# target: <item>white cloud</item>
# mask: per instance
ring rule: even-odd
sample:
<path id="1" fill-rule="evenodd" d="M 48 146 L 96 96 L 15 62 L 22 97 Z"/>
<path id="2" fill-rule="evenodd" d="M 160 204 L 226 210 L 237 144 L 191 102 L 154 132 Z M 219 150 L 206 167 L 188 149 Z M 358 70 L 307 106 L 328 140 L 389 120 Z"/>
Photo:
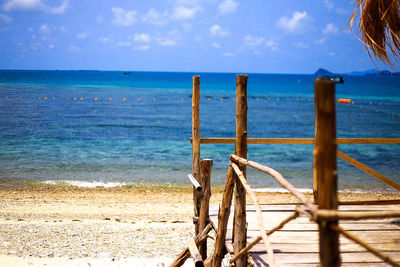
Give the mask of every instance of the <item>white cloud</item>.
<path id="1" fill-rule="evenodd" d="M 99 40 L 100 42 L 105 43 L 111 42 L 113 40 L 109 37 L 100 37 Z"/>
<path id="2" fill-rule="evenodd" d="M 59 29 L 61 33 L 66 33 L 67 32 L 67 28 L 63 26 L 60 26 Z"/>
<path id="3" fill-rule="evenodd" d="M 153 8 L 151 8 L 146 14 L 142 16 L 142 18 L 143 22 L 148 23 L 159 26 L 167 24 L 168 22 L 167 18 L 168 12 L 164 12 L 163 14 L 159 13 L 158 11 Z"/>
<path id="4" fill-rule="evenodd" d="M 56 7 L 47 7 L 48 13 L 55 14 L 63 14 L 66 10 L 68 7 L 68 2 L 67 1 L 63 2 L 60 6 Z"/>
<path id="5" fill-rule="evenodd" d="M 144 51 L 149 50 L 150 46 L 148 45 L 142 45 L 140 46 L 136 46 L 132 48 L 135 50 Z"/>
<path id="6" fill-rule="evenodd" d="M 199 6 L 191 7 L 191 8 L 180 5 L 181 6 L 175 6 L 173 9 L 172 18 L 175 20 L 187 20 L 192 19 L 197 15 L 195 14 L 203 9 Z"/>
<path id="7" fill-rule="evenodd" d="M 68 1 L 66 1 L 62 2 L 60 6 L 54 6 L 56 7 L 49 6 L 42 2 L 42 0 L 9 0 L 4 3 L 2 7 L 4 11 L 40 11 L 52 14 L 63 14 L 66 10 L 68 7 Z"/>
<path id="8" fill-rule="evenodd" d="M 265 41 L 265 46 L 269 48 L 270 50 L 274 51 L 278 50 L 279 46 L 277 42 L 271 39 Z"/>
<path id="9" fill-rule="evenodd" d="M 53 44 L 49 44 L 48 47 L 50 49 L 54 49 L 55 46 Z"/>
<path id="10" fill-rule="evenodd" d="M 33 11 L 43 10 L 45 5 L 40 1 L 42 0 L 9 0 L 5 2 L 2 7 L 4 11 L 21 10 L 35 10 Z"/>
<path id="11" fill-rule="evenodd" d="M 329 9 L 327 10 L 332 10 L 334 6 L 333 3 L 327 0 L 324 0 L 324 2 L 325 6 Z"/>
<path id="12" fill-rule="evenodd" d="M 329 51 L 328 56 L 335 56 L 337 54 L 334 52 L 330 52 Z"/>
<path id="13" fill-rule="evenodd" d="M 335 34 L 337 34 L 339 30 L 338 29 L 333 23 L 328 23 L 324 29 L 322 31 L 324 35 Z"/>
<path id="14" fill-rule="evenodd" d="M 335 10 L 336 13 L 342 15 L 349 15 L 351 14 L 351 10 L 342 8 L 341 7 L 337 7 Z"/>
<path id="15" fill-rule="evenodd" d="M 12 21 L 12 18 L 9 16 L 5 14 L 0 13 L 0 20 L 6 23 L 8 23 Z"/>
<path id="16" fill-rule="evenodd" d="M 171 39 L 171 38 L 164 37 L 162 38 L 158 38 L 157 41 L 160 46 L 176 46 L 178 44 L 176 40 Z"/>
<path id="17" fill-rule="evenodd" d="M 113 7 L 112 10 L 114 17 L 113 23 L 116 25 L 121 26 L 130 26 L 135 23 L 136 10 L 126 10 L 122 8 L 118 7 Z"/>
<path id="18" fill-rule="evenodd" d="M 250 35 L 246 35 L 244 38 L 244 42 L 246 46 L 257 46 L 261 45 L 264 41 L 265 39 L 262 37 L 255 37 Z"/>
<path id="19" fill-rule="evenodd" d="M 117 43 L 117 46 L 122 47 L 127 47 L 132 45 L 132 43 L 128 41 L 121 41 Z"/>
<path id="20" fill-rule="evenodd" d="M 226 37 L 230 35 L 230 32 L 227 30 L 222 29 L 220 25 L 216 24 L 215 24 L 211 26 L 209 30 L 212 36 L 221 37 Z"/>
<path id="21" fill-rule="evenodd" d="M 76 46 L 72 45 L 71 44 L 68 48 L 68 51 L 73 52 L 79 52 L 80 50 L 80 48 Z"/>
<path id="22" fill-rule="evenodd" d="M 52 29 L 48 24 L 44 24 L 40 26 L 39 31 L 40 33 L 45 34 L 50 34 L 52 31 Z"/>
<path id="23" fill-rule="evenodd" d="M 220 48 L 221 47 L 219 43 L 215 42 L 211 44 L 213 45 L 212 46 L 215 48 Z"/>
<path id="24" fill-rule="evenodd" d="M 301 42 L 297 42 L 296 44 L 295 42 L 295 46 L 299 48 L 307 49 L 310 48 L 310 45 L 306 43 Z"/>
<path id="25" fill-rule="evenodd" d="M 218 9 L 219 13 L 224 15 L 228 14 L 233 13 L 235 12 L 238 6 L 238 3 L 233 0 L 224 0 L 223 2 L 219 4 Z"/>
<path id="26" fill-rule="evenodd" d="M 317 40 L 316 41 L 315 43 L 318 44 L 324 44 L 326 42 L 327 38 L 328 37 L 323 37 Z"/>
<path id="27" fill-rule="evenodd" d="M 88 37 L 88 34 L 85 32 L 84 32 L 77 34 L 76 38 L 77 37 L 79 39 L 84 39 Z"/>
<path id="28" fill-rule="evenodd" d="M 139 34 L 135 34 L 134 37 L 134 41 L 140 43 L 147 43 L 151 41 L 150 35 L 145 33 L 141 33 Z"/>
<path id="29" fill-rule="evenodd" d="M 183 23 L 181 24 L 183 29 L 183 30 L 187 32 L 192 30 L 193 28 L 193 26 L 189 23 Z"/>
<path id="30" fill-rule="evenodd" d="M 235 55 L 233 53 L 229 52 L 224 52 L 222 55 L 225 57 L 234 57 Z"/>
<path id="31" fill-rule="evenodd" d="M 289 32 L 294 32 L 294 33 L 302 31 L 304 26 L 305 21 L 309 19 L 307 12 L 302 12 L 296 11 L 296 13 L 295 11 L 290 19 L 286 16 L 279 18 L 278 22 L 278 26 L 285 30 Z"/>

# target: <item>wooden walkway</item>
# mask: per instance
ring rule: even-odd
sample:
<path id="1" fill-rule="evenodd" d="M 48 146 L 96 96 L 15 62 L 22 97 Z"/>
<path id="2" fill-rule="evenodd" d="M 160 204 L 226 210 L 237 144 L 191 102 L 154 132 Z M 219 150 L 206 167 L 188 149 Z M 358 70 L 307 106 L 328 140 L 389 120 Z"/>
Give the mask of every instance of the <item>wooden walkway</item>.
<path id="1" fill-rule="evenodd" d="M 300 217 L 295 220 L 290 222 L 282 229 L 269 236 L 274 252 L 276 263 L 280 266 L 319 266 L 318 229 L 316 224 L 305 217 Z M 361 238 L 377 249 L 392 257 L 396 261 L 400 262 L 400 219 L 372 219 L 374 220 L 352 221 L 341 221 L 340 226 Z M 389 266 L 380 259 L 368 252 L 363 248 L 342 236 L 340 238 L 340 246 L 342 262 L 342 266 Z M 263 217 L 267 230 L 275 226 L 294 211 L 295 205 L 262 205 Z M 248 236 L 248 242 L 260 234 L 257 225 L 256 214 L 254 206 L 248 204 L 247 208 Z M 400 205 L 374 205 L 372 206 L 340 206 L 339 210 L 348 211 L 369 211 L 400 210 Z M 252 249 L 250 254 L 256 266 L 268 266 L 267 261 L 267 257 L 264 246 L 259 243 Z M 232 226 L 233 208 L 228 225 L 227 242 L 228 250 L 232 251 L 231 241 L 232 239 Z M 218 227 L 218 206 L 210 206 L 210 218 L 214 225 Z"/>

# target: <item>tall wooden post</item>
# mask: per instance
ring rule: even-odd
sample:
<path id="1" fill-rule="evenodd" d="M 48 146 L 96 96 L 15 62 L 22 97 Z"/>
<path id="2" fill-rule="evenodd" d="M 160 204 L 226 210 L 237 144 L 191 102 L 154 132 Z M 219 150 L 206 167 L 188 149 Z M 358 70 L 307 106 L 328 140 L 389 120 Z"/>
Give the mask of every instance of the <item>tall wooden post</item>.
<path id="1" fill-rule="evenodd" d="M 314 162 L 314 175 L 317 192 L 317 203 L 319 209 L 328 209 L 335 210 L 338 208 L 337 185 L 337 159 L 336 152 L 337 148 L 336 137 L 336 124 L 335 101 L 335 82 L 322 78 L 317 78 L 315 82 L 315 112 L 316 120 Z M 319 238 L 320 262 L 322 267 L 340 266 L 341 262 L 339 246 L 339 236 L 337 232 L 330 229 L 330 224 L 338 225 L 338 221 L 319 221 Z"/>
<path id="2" fill-rule="evenodd" d="M 192 105 L 192 175 L 201 185 L 200 178 L 200 126 L 199 104 L 200 98 L 200 76 L 193 76 L 193 82 Z M 199 225 L 198 221 L 200 210 L 200 197 L 199 193 L 195 190 L 193 190 L 194 213 L 194 217 L 195 231 L 196 237 L 199 233 Z"/>
<path id="3" fill-rule="evenodd" d="M 200 212 L 199 217 L 199 230 L 200 232 L 205 228 L 209 221 L 209 205 L 211 194 L 211 185 L 210 185 L 212 165 L 213 161 L 212 159 L 205 159 L 201 161 L 201 184 L 203 191 L 201 202 Z M 200 247 L 199 246 L 199 251 L 204 261 L 207 257 L 207 241 L 206 239 Z"/>
<path id="4" fill-rule="evenodd" d="M 237 75 L 236 80 L 236 131 L 235 154 L 240 157 L 247 158 L 247 108 L 248 110 L 247 101 L 247 75 Z M 247 240 L 246 204 L 246 192 L 243 186 L 239 180 L 235 178 L 235 198 L 234 221 L 234 253 L 236 254 L 246 246 Z M 247 257 L 245 256 L 236 262 L 236 267 L 247 267 Z M 242 172 L 246 176 L 246 166 L 240 166 Z"/>

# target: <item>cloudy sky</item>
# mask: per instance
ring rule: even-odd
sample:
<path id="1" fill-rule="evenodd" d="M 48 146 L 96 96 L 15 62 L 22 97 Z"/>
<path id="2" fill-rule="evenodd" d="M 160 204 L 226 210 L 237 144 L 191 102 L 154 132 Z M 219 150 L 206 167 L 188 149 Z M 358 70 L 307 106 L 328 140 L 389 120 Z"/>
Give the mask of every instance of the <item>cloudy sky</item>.
<path id="1" fill-rule="evenodd" d="M 356 37 L 357 31 L 351 32 L 345 25 L 355 8 L 351 1 L 317 0 L 286 0 L 282 1 L 270 0 L 136 0 L 0 0 L 0 69 L 88 69 L 111 70 L 166 71 L 274 73 L 314 73 L 320 66 L 335 72 L 345 72 L 372 69 L 374 65 Z M 388 67 L 378 64 L 379 68 L 388 69 Z"/>

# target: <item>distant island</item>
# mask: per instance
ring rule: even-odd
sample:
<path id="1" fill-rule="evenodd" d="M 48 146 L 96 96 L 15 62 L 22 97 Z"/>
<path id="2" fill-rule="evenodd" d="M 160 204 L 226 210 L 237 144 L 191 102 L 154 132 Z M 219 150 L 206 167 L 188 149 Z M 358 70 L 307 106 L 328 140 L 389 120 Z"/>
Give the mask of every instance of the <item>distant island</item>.
<path id="1" fill-rule="evenodd" d="M 396 77 L 400 77 L 400 72 L 391 72 L 387 70 L 378 71 L 377 69 L 373 69 L 364 71 L 355 71 L 347 73 L 340 74 L 336 73 L 334 73 L 328 70 L 323 68 L 319 68 L 314 74 L 316 76 L 330 76 L 335 75 L 354 76 L 383 76 Z"/>

